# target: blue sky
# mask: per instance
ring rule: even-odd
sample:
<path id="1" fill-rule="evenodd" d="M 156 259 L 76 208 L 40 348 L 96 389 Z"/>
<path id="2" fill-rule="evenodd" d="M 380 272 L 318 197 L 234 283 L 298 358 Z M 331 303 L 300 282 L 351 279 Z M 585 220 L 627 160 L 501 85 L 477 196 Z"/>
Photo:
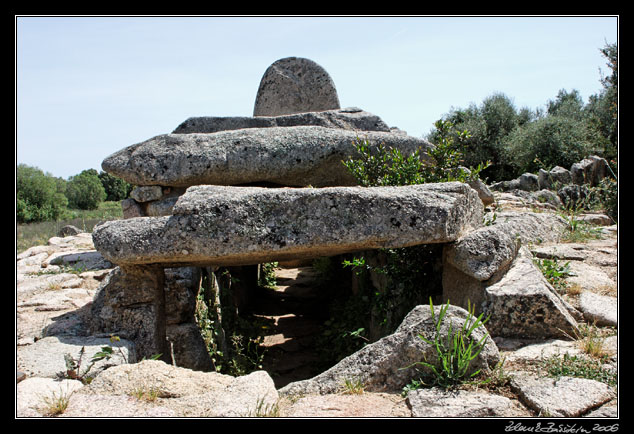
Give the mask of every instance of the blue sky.
<path id="1" fill-rule="evenodd" d="M 618 40 L 618 18 L 614 16 L 365 17 L 141 17 L 17 16 L 15 22 L 16 160 L 65 179 L 91 167 L 100 171 L 103 159 L 114 152 L 157 135 L 170 132 L 187 118 L 197 116 L 252 116 L 257 89 L 265 69 L 276 60 L 289 56 L 306 57 L 322 65 L 334 80 L 342 107 L 358 107 L 381 117 L 388 124 L 419 138 L 433 129 L 433 123 L 453 108 L 466 108 L 472 103 L 479 105 L 486 97 L 500 91 L 512 99 L 516 107 L 541 108 L 562 89 L 579 91 L 585 102 L 601 90 L 600 77 L 610 71 L 599 49 Z"/>

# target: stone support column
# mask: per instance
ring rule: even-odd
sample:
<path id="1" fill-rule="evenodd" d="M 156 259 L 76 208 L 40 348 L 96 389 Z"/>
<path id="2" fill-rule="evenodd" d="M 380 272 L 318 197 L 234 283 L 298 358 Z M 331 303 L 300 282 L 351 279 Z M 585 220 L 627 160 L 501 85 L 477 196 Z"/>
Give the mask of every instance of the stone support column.
<path id="1" fill-rule="evenodd" d="M 137 359 L 149 358 L 161 353 L 161 359 L 171 364 L 171 357 L 166 338 L 166 328 L 165 295 L 164 291 L 165 275 L 162 267 L 156 266 L 127 266 L 116 268 L 108 275 L 92 305 L 92 316 L 91 333 L 108 333 L 132 340 L 136 347 Z"/>

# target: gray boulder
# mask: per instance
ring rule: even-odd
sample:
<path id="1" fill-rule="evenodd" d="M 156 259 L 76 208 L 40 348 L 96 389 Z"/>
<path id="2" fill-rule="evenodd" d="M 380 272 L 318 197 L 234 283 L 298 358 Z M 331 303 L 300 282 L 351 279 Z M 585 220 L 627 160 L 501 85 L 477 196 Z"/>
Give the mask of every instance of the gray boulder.
<path id="1" fill-rule="evenodd" d="M 275 62 L 267 68 L 261 80 L 256 97 L 254 111 L 254 116 L 276 116 L 288 114 L 329 110 L 340 108 L 339 98 L 333 81 L 325 69 L 310 59 L 295 57 L 286 57 Z"/>
<path id="2" fill-rule="evenodd" d="M 105 222 L 93 230 L 94 247 L 114 264 L 159 264 L 164 267 L 198 265 L 245 265 L 304 258 L 312 258 L 370 249 L 404 247 L 420 244 L 445 243 L 456 239 L 482 224 L 483 206 L 476 192 L 464 183 L 443 183 L 393 187 L 337 187 L 317 189 L 273 189 L 250 187 L 191 186 L 173 208 L 174 216 L 137 218 Z"/>
<path id="3" fill-rule="evenodd" d="M 518 178 L 519 182 L 519 189 L 526 191 L 536 191 L 539 189 L 538 182 L 538 176 L 534 174 L 530 173 L 524 173 Z"/>
<path id="4" fill-rule="evenodd" d="M 586 185 L 569 184 L 560 188 L 557 192 L 562 204 L 566 207 L 573 209 L 580 206 L 589 196 L 590 192 Z"/>
<path id="5" fill-rule="evenodd" d="M 117 266 L 108 275 L 102 283 L 91 306 L 91 312 L 89 328 L 91 334 L 111 333 L 134 342 L 138 359 L 148 358 L 158 354 L 168 357 L 165 339 L 166 329 L 164 283 L 164 273 L 154 268 L 146 267 L 122 268 Z"/>
<path id="6" fill-rule="evenodd" d="M 488 280 L 497 272 L 507 267 L 516 257 L 520 244 L 516 238 L 506 230 L 505 225 L 493 225 L 477 229 L 445 247 L 444 252 L 444 260 L 466 274 L 480 281 Z"/>
<path id="7" fill-rule="evenodd" d="M 539 170 L 538 177 L 539 188 L 542 189 L 555 190 L 557 186 L 561 186 L 569 184 L 572 182 L 572 176 L 569 170 L 559 166 L 556 166 L 549 171 L 542 169 Z"/>
<path id="8" fill-rule="evenodd" d="M 578 325 L 571 313 L 573 309 L 557 294 L 534 264 L 530 252 L 523 246 L 513 264 L 500 280 L 493 284 L 485 287 L 483 294 L 482 309 L 490 317 L 487 327 L 493 336 L 531 338 L 536 339 L 554 337 L 565 339 L 578 334 Z"/>
<path id="9" fill-rule="evenodd" d="M 491 316 L 487 325 L 493 336 L 524 337 L 529 338 L 562 337 L 577 330 L 577 324 L 571 313 L 577 314 L 574 309 L 562 300 L 533 263 L 530 251 L 520 245 L 558 240 L 566 222 L 557 216 L 544 213 L 520 213 L 506 212 L 500 214 L 493 225 L 480 228 L 445 246 L 443 253 L 443 300 L 464 308 L 474 306 L 476 314 L 485 313 Z"/>
<path id="10" fill-rule="evenodd" d="M 250 128 L 207 134 L 171 134 L 161 135 L 123 149 L 104 159 L 102 169 L 135 185 L 158 185 L 180 187 L 205 184 L 224 185 L 236 185 L 265 182 L 288 186 L 343 186 L 356 185 L 356 181 L 341 161 L 356 154 L 354 144 L 358 138 L 395 148 L 409 156 L 419 148 L 423 157 L 432 145 L 425 140 L 391 132 L 369 131 L 361 133 L 349 130 L 311 126 Z"/>
<path id="11" fill-rule="evenodd" d="M 320 394 L 336 393 L 342 391 L 346 381 L 360 381 L 367 391 L 379 392 L 400 390 L 412 380 L 430 372 L 429 368 L 421 366 L 412 366 L 418 362 L 425 361 L 433 364 L 437 363 L 437 355 L 435 347 L 423 341 L 418 335 L 422 335 L 427 339 L 433 341 L 436 333 L 436 321 L 432 315 L 430 305 L 420 305 L 413 309 L 406 317 L 394 333 L 366 346 L 355 353 L 345 358 L 328 370 L 310 379 L 291 383 L 279 390 L 281 395 L 291 395 L 315 393 Z M 468 373 L 472 373 L 479 369 L 484 373 L 490 372 L 499 361 L 500 357 L 497 347 L 491 338 L 486 338 L 481 352 L 471 363 Z M 445 319 L 440 328 L 439 335 L 447 339 L 450 325 L 454 331 L 461 328 L 468 319 L 468 312 L 461 308 L 449 305 Z M 484 326 L 478 326 L 473 333 L 471 338 L 477 342 L 484 337 L 487 332 Z M 437 316 L 440 307 L 436 305 L 435 310 Z"/>
<path id="12" fill-rule="evenodd" d="M 71 225 L 66 225 L 60 229 L 57 235 L 60 237 L 64 237 L 69 236 L 76 235 L 85 231 L 83 231 L 75 226 Z"/>
<path id="13" fill-rule="evenodd" d="M 590 156 L 577 163 L 573 164 L 570 171 L 572 176 L 572 182 L 578 185 L 587 184 L 591 186 L 596 186 L 606 175 L 608 169 L 608 165 L 606 160 L 597 156 Z"/>
<path id="14" fill-rule="evenodd" d="M 555 242 L 560 240 L 567 225 L 566 219 L 558 215 L 550 213 L 546 213 L 518 211 L 500 211 L 497 215 L 494 225 L 504 225 L 506 233 L 520 240 L 524 245 L 531 244 L 536 244 L 548 242 Z"/>
<path id="15" fill-rule="evenodd" d="M 137 202 L 141 202 L 141 203 L 158 200 L 163 197 L 163 192 L 161 186 L 155 185 L 150 186 L 140 186 L 136 187 L 132 190 L 129 197 L 133 199 Z"/>
<path id="16" fill-rule="evenodd" d="M 583 313 L 585 319 L 590 323 L 594 323 L 598 326 L 605 326 L 618 327 L 618 307 L 617 298 L 593 293 L 589 291 L 585 291 L 581 293 L 579 300 L 580 309 Z"/>

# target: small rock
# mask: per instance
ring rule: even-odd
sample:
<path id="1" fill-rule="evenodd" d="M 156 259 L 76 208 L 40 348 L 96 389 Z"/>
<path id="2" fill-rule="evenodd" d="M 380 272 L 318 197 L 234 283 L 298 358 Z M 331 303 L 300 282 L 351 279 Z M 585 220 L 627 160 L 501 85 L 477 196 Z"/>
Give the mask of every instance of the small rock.
<path id="1" fill-rule="evenodd" d="M 71 225 L 66 225 L 59 230 L 58 235 L 60 237 L 64 237 L 73 235 L 77 235 L 80 233 L 85 232 L 75 226 Z"/>
<path id="2" fill-rule="evenodd" d="M 589 291 L 584 291 L 579 298 L 580 309 L 587 321 L 596 323 L 597 326 L 618 326 L 618 305 L 616 297 L 605 296 L 593 293 Z"/>
<path id="3" fill-rule="evenodd" d="M 161 186 L 155 185 L 150 186 L 140 186 L 136 187 L 132 190 L 130 194 L 130 198 L 142 203 L 147 202 L 158 200 L 162 198 L 163 194 Z"/>
<path id="4" fill-rule="evenodd" d="M 469 418 L 480 417 L 511 417 L 526 416 L 527 412 L 520 409 L 518 405 L 508 398 L 502 396 L 480 391 L 469 391 L 465 390 L 447 391 L 437 388 L 422 388 L 408 392 L 407 399 L 412 411 L 412 417 L 435 417 L 439 418 L 452 417 L 465 417 Z"/>

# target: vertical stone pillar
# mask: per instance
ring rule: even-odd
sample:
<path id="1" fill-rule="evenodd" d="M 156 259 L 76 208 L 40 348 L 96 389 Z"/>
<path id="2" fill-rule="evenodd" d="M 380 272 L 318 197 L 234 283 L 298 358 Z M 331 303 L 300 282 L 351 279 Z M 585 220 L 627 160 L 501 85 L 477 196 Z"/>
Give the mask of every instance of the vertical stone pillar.
<path id="1" fill-rule="evenodd" d="M 158 354 L 162 360 L 171 363 L 171 357 L 166 338 L 166 320 L 164 287 L 165 275 L 162 267 L 154 266 L 127 266 L 115 268 L 104 281 L 101 288 L 92 304 L 91 333 L 108 333 L 129 339 L 135 343 L 137 359 L 150 358 Z"/>

